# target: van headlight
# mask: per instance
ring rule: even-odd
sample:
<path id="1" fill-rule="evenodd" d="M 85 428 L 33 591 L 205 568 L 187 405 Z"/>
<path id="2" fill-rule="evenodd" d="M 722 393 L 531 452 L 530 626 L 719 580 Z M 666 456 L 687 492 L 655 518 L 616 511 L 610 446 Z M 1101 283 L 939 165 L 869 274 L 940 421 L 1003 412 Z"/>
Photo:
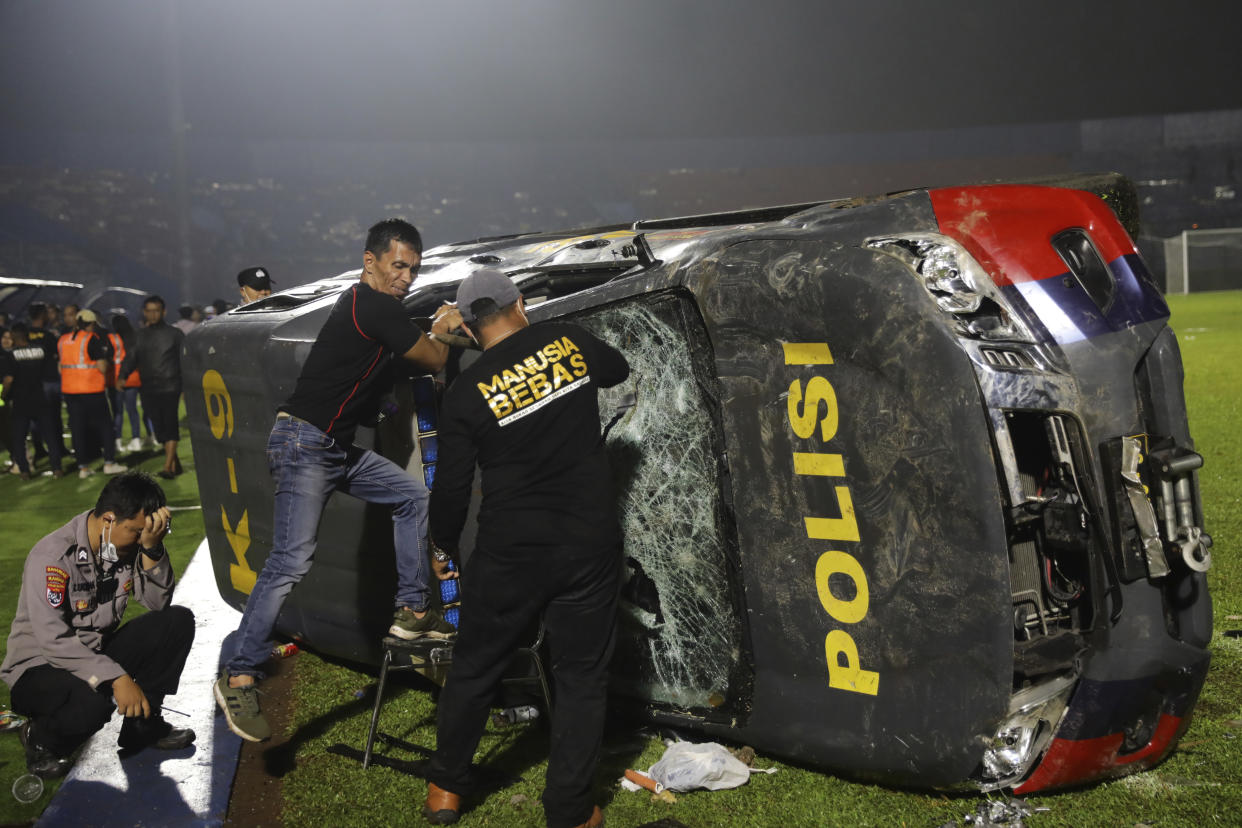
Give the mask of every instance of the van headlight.
<path id="1" fill-rule="evenodd" d="M 1025 777 L 1051 741 L 1068 705 L 1077 677 L 1071 675 L 1057 678 L 1039 685 L 1021 690 L 1012 696 L 1008 716 L 1000 724 L 981 758 L 979 777 L 980 789 L 985 792 L 1015 785 Z"/>
<path id="2" fill-rule="evenodd" d="M 1007 301 L 986 272 L 958 242 L 942 234 L 921 233 L 897 236 L 871 238 L 864 243 L 865 247 L 896 258 L 914 275 L 940 309 L 952 317 L 954 328 L 960 335 L 978 339 L 1036 342 L 1030 331 L 1013 312 Z"/>

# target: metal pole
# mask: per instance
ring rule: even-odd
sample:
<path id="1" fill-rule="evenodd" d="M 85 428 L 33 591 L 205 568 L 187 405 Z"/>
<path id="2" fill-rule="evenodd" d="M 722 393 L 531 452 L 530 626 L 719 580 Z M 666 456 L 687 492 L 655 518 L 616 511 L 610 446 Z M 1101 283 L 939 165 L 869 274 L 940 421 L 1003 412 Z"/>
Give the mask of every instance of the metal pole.
<path id="1" fill-rule="evenodd" d="M 1189 234 L 1187 230 L 1183 230 L 1181 235 L 1182 237 L 1182 260 L 1183 294 L 1189 294 L 1189 269 L 1188 238 Z"/>

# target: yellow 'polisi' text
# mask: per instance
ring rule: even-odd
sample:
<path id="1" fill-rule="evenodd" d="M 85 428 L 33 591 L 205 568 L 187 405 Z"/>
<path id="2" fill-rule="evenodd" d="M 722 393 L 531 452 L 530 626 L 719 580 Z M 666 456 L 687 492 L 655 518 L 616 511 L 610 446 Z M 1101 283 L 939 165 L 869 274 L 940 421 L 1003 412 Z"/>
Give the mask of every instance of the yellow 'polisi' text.
<path id="1" fill-rule="evenodd" d="M 830 478 L 840 482 L 820 490 L 830 494 L 839 516 L 803 516 L 807 539 L 856 544 L 860 541 L 859 528 L 841 454 L 812 451 L 793 452 L 794 474 Z M 815 566 L 814 581 L 817 595 L 827 615 L 839 624 L 856 624 L 864 620 L 869 608 L 869 586 L 866 573 L 856 557 L 844 549 L 828 549 L 820 554 Z M 816 375 L 806 380 L 796 379 L 791 383 L 787 400 L 788 419 L 793 433 L 802 440 L 829 443 L 837 434 L 840 424 L 838 399 L 828 378 Z M 880 676 L 878 672 L 864 669 L 856 642 L 847 630 L 838 628 L 829 631 L 825 639 L 825 656 L 829 688 L 877 696 Z M 833 360 L 827 343 L 784 343 L 785 365 L 832 366 Z M 845 599 L 832 591 L 832 576 L 849 579 L 854 585 L 853 598 Z"/>

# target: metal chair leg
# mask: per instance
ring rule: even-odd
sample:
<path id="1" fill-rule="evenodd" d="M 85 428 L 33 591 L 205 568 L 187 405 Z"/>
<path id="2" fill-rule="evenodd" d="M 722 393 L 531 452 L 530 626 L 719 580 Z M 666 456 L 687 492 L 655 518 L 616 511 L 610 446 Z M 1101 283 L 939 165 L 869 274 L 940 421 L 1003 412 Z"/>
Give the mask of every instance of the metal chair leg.
<path id="1" fill-rule="evenodd" d="M 363 760 L 364 771 L 369 765 L 371 757 L 381 709 L 383 703 L 389 669 L 392 659 L 392 650 L 385 648 L 380 670 L 376 694 Z"/>

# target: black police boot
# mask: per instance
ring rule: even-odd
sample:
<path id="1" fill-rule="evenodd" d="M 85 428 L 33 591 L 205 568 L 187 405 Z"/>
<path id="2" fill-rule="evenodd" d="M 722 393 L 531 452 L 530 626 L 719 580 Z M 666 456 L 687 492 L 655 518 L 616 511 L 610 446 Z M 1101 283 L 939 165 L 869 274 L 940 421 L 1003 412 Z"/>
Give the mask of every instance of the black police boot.
<path id="1" fill-rule="evenodd" d="M 125 751 L 136 752 L 149 746 L 161 750 L 176 750 L 189 746 L 196 738 L 193 730 L 173 727 L 158 714 L 148 718 L 130 717 L 124 718 L 117 745 Z"/>
<path id="2" fill-rule="evenodd" d="M 44 779 L 56 779 L 65 776 L 73 764 L 70 759 L 59 757 L 50 750 L 38 744 L 32 732 L 34 724 L 28 719 L 19 730 L 19 739 L 24 748 L 29 772 Z"/>

